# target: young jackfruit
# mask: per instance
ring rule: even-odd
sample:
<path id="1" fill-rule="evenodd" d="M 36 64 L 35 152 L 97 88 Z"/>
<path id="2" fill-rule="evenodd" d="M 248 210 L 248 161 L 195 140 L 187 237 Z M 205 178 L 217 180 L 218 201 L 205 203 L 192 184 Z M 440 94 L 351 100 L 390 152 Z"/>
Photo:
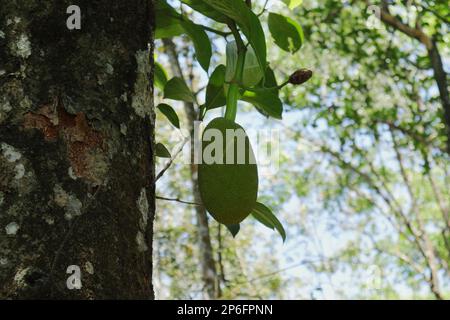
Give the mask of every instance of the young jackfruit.
<path id="1" fill-rule="evenodd" d="M 247 135 L 242 127 L 234 122 L 223 118 L 216 118 L 209 123 L 205 129 L 202 138 L 202 161 L 199 165 L 198 177 L 200 193 L 204 205 L 208 211 L 218 222 L 228 225 L 238 224 L 250 214 L 256 204 L 258 189 L 258 173 L 254 154 Z"/>

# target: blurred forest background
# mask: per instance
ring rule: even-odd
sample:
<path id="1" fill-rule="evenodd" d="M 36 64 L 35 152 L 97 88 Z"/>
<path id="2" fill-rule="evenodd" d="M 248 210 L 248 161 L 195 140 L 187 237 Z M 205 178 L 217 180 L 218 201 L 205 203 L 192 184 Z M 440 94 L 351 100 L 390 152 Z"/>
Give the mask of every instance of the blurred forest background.
<path id="1" fill-rule="evenodd" d="M 278 168 L 271 173 L 261 176 L 260 196 L 274 211 L 287 230 L 287 241 L 283 244 L 278 234 L 251 219 L 244 221 L 236 238 L 205 213 L 203 207 L 182 202 L 200 203 L 196 182 L 196 167 L 185 164 L 179 156 L 157 182 L 157 208 L 154 246 L 154 285 L 157 299 L 229 298 L 260 299 L 450 299 L 450 159 L 444 120 L 444 106 L 448 107 L 448 75 L 450 63 L 450 12 L 447 0 L 378 1 L 290 0 L 254 0 L 253 9 L 264 21 L 270 11 L 281 13 L 300 23 L 305 37 L 303 48 L 293 56 L 277 48 L 265 29 L 271 64 L 280 83 L 298 68 L 309 68 L 314 72 L 313 79 L 301 86 L 283 88 L 284 120 L 266 119 L 250 105 L 240 103 L 237 121 L 248 130 L 273 129 L 280 133 Z M 193 46 L 189 38 L 182 36 L 171 39 L 159 39 L 156 43 L 156 60 L 170 77 L 182 75 L 197 97 L 199 104 L 203 103 L 207 76 L 197 63 Z M 182 147 L 190 149 L 185 142 L 198 112 L 198 104 L 174 103 L 183 130 L 178 130 L 158 113 L 157 139 L 170 148 L 173 156 Z M 210 32 L 215 53 L 211 68 L 225 61 L 226 36 Z M 223 28 L 176 1 L 170 1 L 174 8 L 181 10 L 195 22 L 218 29 Z M 157 172 L 167 167 L 167 159 L 159 158 Z M 162 101 L 162 93 L 156 88 L 155 105 Z M 439 72 L 439 61 L 445 72 Z"/>

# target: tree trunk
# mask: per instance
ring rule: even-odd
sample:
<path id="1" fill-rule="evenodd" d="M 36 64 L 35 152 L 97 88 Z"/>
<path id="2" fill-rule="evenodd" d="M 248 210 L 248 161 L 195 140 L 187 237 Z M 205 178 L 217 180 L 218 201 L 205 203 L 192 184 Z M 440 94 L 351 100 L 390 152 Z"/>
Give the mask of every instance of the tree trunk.
<path id="1" fill-rule="evenodd" d="M 65 12 L 72 1 L 20 1 L 0 0 L 0 298 L 79 299 L 153 298 L 152 279 L 152 232 L 154 212 L 154 173 L 153 132 L 154 128 L 152 74 L 152 26 L 153 0 L 114 1 L 106 0 L 79 0 L 76 4 L 81 8 L 81 29 L 69 30 L 65 21 L 72 15 Z"/>
<path id="2" fill-rule="evenodd" d="M 416 24 L 415 28 L 410 27 L 408 24 L 405 24 L 390 13 L 388 1 L 384 0 L 382 4 L 383 8 L 380 13 L 380 19 L 386 24 L 410 37 L 415 39 L 422 43 L 427 49 L 435 80 L 438 88 L 443 110 L 442 113 L 442 122 L 444 126 L 444 131 L 447 139 L 447 151 L 450 155 L 450 100 L 448 88 L 447 75 L 439 51 L 437 43 L 433 38 L 429 36 L 421 29 L 420 24 Z M 367 5 L 370 5 L 370 1 L 366 0 Z"/>
<path id="3" fill-rule="evenodd" d="M 221 297 L 219 279 L 217 272 L 216 265 L 214 257 L 210 234 L 209 224 L 206 209 L 203 205 L 197 205 L 195 208 L 198 229 L 198 242 L 200 251 L 201 259 L 202 278 L 204 286 L 203 291 L 205 300 L 216 299 Z M 174 76 L 184 78 L 178 57 L 176 53 L 176 47 L 172 40 L 168 39 L 163 39 L 163 43 L 171 65 L 171 69 Z M 202 204 L 198 183 L 198 166 L 193 162 L 194 154 L 194 139 L 191 139 L 191 160 L 190 171 L 192 190 L 195 203 Z M 186 115 L 189 133 L 192 138 L 194 134 L 194 123 L 197 119 L 198 115 L 193 103 L 184 102 L 184 108 Z"/>
<path id="4" fill-rule="evenodd" d="M 431 43 L 431 48 L 428 48 L 428 53 L 432 67 L 434 75 L 435 80 L 438 87 L 441 101 L 443 109 L 443 120 L 445 127 L 445 133 L 447 137 L 447 151 L 450 155 L 450 99 L 448 87 L 447 76 L 438 47 L 436 41 L 432 40 Z"/>

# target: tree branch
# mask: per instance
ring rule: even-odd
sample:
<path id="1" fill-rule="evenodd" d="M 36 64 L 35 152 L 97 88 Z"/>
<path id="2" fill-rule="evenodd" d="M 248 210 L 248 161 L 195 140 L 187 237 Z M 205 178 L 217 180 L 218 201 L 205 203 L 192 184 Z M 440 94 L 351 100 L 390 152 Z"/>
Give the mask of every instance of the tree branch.
<path id="1" fill-rule="evenodd" d="M 190 205 L 201 206 L 201 204 L 193 202 L 185 201 L 178 198 L 170 198 L 159 196 L 155 196 L 156 199 L 161 200 L 176 202 L 177 202 Z"/>
<path id="2" fill-rule="evenodd" d="M 450 100 L 447 79 L 447 75 L 445 71 L 440 53 L 435 40 L 423 32 L 418 23 L 417 23 L 415 28 L 409 26 L 390 14 L 388 6 L 386 1 L 383 1 L 384 5 L 381 7 L 380 16 L 381 21 L 408 36 L 417 40 L 421 43 L 424 44 L 428 52 L 428 55 L 431 62 L 435 80 L 437 84 L 443 109 L 443 117 L 442 121 L 445 126 L 447 141 L 447 152 L 450 153 Z M 366 0 L 366 4 L 370 4 L 370 0 Z"/>
<path id="3" fill-rule="evenodd" d="M 186 137 L 183 141 L 183 143 L 182 144 L 171 158 L 166 164 L 162 170 L 158 173 L 155 179 L 155 182 L 159 180 L 165 173 L 170 167 L 176 158 L 181 152 L 183 150 L 184 146 L 187 142 L 189 139 L 189 137 Z"/>
<path id="4" fill-rule="evenodd" d="M 430 37 L 426 34 L 420 29 L 410 27 L 409 25 L 405 24 L 390 14 L 387 6 L 383 6 L 380 11 L 380 17 L 381 21 L 408 36 L 418 40 L 420 42 L 425 45 L 428 50 L 432 49 L 433 44 Z M 370 4 L 370 1 L 366 1 L 366 3 Z"/>
<path id="5" fill-rule="evenodd" d="M 424 248 L 423 250 L 426 257 L 426 261 L 430 271 L 430 288 L 433 293 L 437 299 L 443 299 L 439 287 L 438 272 L 437 268 L 436 259 L 435 249 L 424 226 L 420 213 L 418 209 L 417 201 L 413 193 L 412 188 L 405 169 L 402 158 L 394 131 L 390 128 L 391 137 L 393 142 L 393 146 L 397 159 L 400 169 L 401 175 L 403 179 L 409 195 L 411 202 L 411 209 L 414 213 L 416 217 L 417 221 L 418 229 L 420 233 L 420 239 L 422 239 L 424 244 Z"/>

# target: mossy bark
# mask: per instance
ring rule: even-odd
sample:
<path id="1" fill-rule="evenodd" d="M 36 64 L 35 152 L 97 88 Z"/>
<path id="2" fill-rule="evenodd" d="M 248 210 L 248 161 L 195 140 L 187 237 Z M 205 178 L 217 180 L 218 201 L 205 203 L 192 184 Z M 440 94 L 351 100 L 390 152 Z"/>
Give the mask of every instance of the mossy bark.
<path id="1" fill-rule="evenodd" d="M 43 299 L 104 299 L 129 298 L 152 299 L 152 232 L 154 212 L 154 174 L 153 133 L 154 127 L 152 69 L 152 45 L 153 0 L 107 1 L 78 0 L 76 4 L 81 8 L 81 30 L 69 30 L 66 25 L 68 7 L 73 1 L 0 0 L 0 298 Z M 79 266 L 81 273 L 81 289 L 69 289 L 67 268 L 72 265 Z"/>

